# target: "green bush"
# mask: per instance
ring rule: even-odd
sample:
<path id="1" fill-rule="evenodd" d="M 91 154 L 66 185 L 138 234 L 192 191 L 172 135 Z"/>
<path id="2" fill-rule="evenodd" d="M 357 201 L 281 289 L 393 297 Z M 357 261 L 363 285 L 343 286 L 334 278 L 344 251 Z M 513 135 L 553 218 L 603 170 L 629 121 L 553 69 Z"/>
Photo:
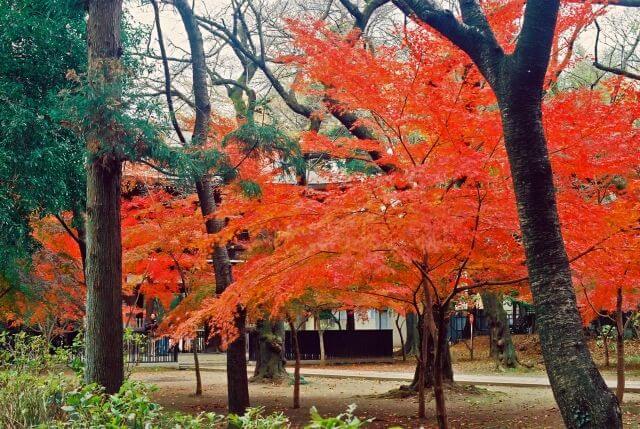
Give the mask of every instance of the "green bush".
<path id="1" fill-rule="evenodd" d="M 320 415 L 315 407 L 312 407 L 310 411 L 311 415 L 311 422 L 304 429 L 358 429 L 373 421 L 373 419 L 364 420 L 360 420 L 354 413 L 356 406 L 355 404 L 351 404 L 345 413 L 339 414 L 338 416 L 325 418 Z"/>
<path id="2" fill-rule="evenodd" d="M 264 414 L 264 408 L 251 408 L 242 416 L 230 415 L 226 418 L 214 413 L 203 413 L 195 415 L 167 411 L 150 399 L 150 394 L 155 388 L 136 381 L 125 381 L 118 394 L 108 395 L 98 385 L 81 385 L 83 366 L 81 357 L 82 341 L 80 336 L 70 349 L 58 349 L 53 352 L 47 341 L 42 337 L 17 334 L 12 337 L 3 332 L 0 336 L 0 429 L 50 428 L 69 429 L 102 428 L 107 429 L 209 429 L 230 427 L 238 429 L 284 429 L 292 427 L 289 420 L 283 413 Z M 311 421 L 305 429 L 359 429 L 372 420 L 361 421 L 354 415 L 355 405 L 351 405 L 345 413 L 334 417 L 322 418 L 315 408 L 311 408 Z M 55 371 L 70 366 L 76 376 Z"/>
<path id="3" fill-rule="evenodd" d="M 275 413 L 265 416 L 263 415 L 264 407 L 248 408 L 244 415 L 240 416 L 232 414 L 228 416 L 229 427 L 235 429 L 272 429 L 289 428 L 290 424 L 288 419 L 283 413 Z"/>
<path id="4" fill-rule="evenodd" d="M 38 375 L 26 372 L 8 371 L 1 371 L 0 376 L 0 428 L 15 429 L 29 428 L 45 422 L 50 422 L 62 417 L 61 407 L 66 391 L 72 387 L 63 374 L 56 374 Z"/>
<path id="5" fill-rule="evenodd" d="M 46 338 L 39 336 L 30 336 L 22 332 L 12 336 L 5 332 L 0 332 L 0 370 L 7 370 L 19 372 L 28 372 L 34 374 L 53 370 L 55 367 L 65 363 L 67 358 L 64 350 L 55 353 L 51 353 L 51 348 Z"/>
<path id="6" fill-rule="evenodd" d="M 177 413 L 167 413 L 160 405 L 150 401 L 149 394 L 154 389 L 139 382 L 126 381 L 117 394 L 111 395 L 104 394 L 103 390 L 95 385 L 87 385 L 67 393 L 64 399 L 64 405 L 60 408 L 65 414 L 64 418 L 53 424 L 49 422 L 40 428 L 81 428 L 94 427 L 114 429 L 119 428 L 135 429 L 158 428 L 200 428 L 204 429 L 213 428 L 224 419 L 213 413 L 204 413 L 194 416 Z"/>

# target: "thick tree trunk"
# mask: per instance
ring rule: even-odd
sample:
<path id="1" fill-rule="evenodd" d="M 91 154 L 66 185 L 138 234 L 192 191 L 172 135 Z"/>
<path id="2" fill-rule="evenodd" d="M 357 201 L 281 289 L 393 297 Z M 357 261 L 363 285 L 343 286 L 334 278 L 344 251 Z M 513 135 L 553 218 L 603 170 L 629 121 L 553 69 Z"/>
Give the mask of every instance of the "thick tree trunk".
<path id="1" fill-rule="evenodd" d="M 404 350 L 407 356 L 417 356 L 419 352 L 419 338 L 420 336 L 418 330 L 418 318 L 415 313 L 407 313 L 406 318 L 406 334 L 407 336 L 404 348 Z"/>
<path id="2" fill-rule="evenodd" d="M 289 324 L 291 332 L 292 342 L 293 349 L 295 358 L 294 377 L 293 402 L 293 408 L 296 409 L 300 408 L 300 366 L 301 362 L 300 349 L 298 339 L 296 326 L 294 321 L 290 320 Z"/>
<path id="3" fill-rule="evenodd" d="M 124 378 L 122 300 L 122 257 L 120 211 L 121 150 L 118 133 L 113 131 L 119 127 L 105 116 L 101 106 L 91 106 L 92 128 L 88 131 L 87 146 L 89 157 L 87 164 L 86 276 L 87 290 L 86 319 L 86 358 L 85 381 L 102 385 L 109 394 L 119 390 Z M 87 26 L 89 53 L 89 80 L 91 89 L 96 95 L 94 100 L 103 97 L 110 102 L 117 102 L 120 97 L 120 80 L 122 73 L 120 59 L 122 51 L 120 38 L 122 7 L 121 0 L 90 0 L 89 5 L 89 16 Z"/>
<path id="4" fill-rule="evenodd" d="M 194 360 L 194 365 L 196 380 L 196 386 L 195 395 L 197 396 L 201 396 L 202 394 L 202 385 L 200 368 L 199 361 L 198 353 L 196 344 L 194 343 L 193 347 L 192 348 Z"/>
<path id="5" fill-rule="evenodd" d="M 608 389 L 593 361 L 586 344 L 571 278 L 571 273 L 560 227 L 550 160 L 542 123 L 542 106 L 543 88 L 549 63 L 560 4 L 560 0 L 530 0 L 526 2 L 522 27 L 513 51 L 506 53 L 497 40 L 487 17 L 477 1 L 459 1 L 463 26 L 452 13 L 438 8 L 431 2 L 412 0 L 393 0 L 406 15 L 414 14 L 438 31 L 468 54 L 490 84 L 497 97 L 501 115 L 505 142 L 513 181 L 531 291 L 533 296 L 542 351 L 553 392 L 566 426 L 570 428 L 619 428 L 622 424 L 620 407 L 616 398 Z"/>
<path id="6" fill-rule="evenodd" d="M 515 368 L 518 363 L 515 347 L 511 337 L 507 315 L 503 307 L 503 298 L 501 294 L 486 291 L 481 294 L 484 310 L 488 317 L 489 321 L 490 334 L 489 338 L 490 348 L 490 356 L 495 359 L 498 366 L 508 368 Z"/>
<path id="7" fill-rule="evenodd" d="M 247 368 L 245 327 L 246 313 L 243 308 L 238 308 L 234 323 L 239 333 L 238 338 L 227 346 L 227 380 L 228 406 L 229 412 L 239 415 L 243 415 L 250 404 L 249 398 Z"/>
<path id="8" fill-rule="evenodd" d="M 615 428 L 621 426 L 621 412 L 617 399 L 608 389 L 593 361 L 586 343 L 576 302 L 569 264 L 561 232 L 556 203 L 552 171 L 542 123 L 541 105 L 542 91 L 526 90 L 527 82 L 510 79 L 501 91 L 497 91 L 502 117 L 505 140 L 510 163 L 529 275 L 543 355 L 553 392 L 566 425 L 571 428 Z M 521 70 L 515 69 L 511 74 L 523 74 Z"/>
<path id="9" fill-rule="evenodd" d="M 262 382 L 260 381 L 277 382 L 282 381 L 288 377 L 285 366 L 286 361 L 284 355 L 284 321 L 272 321 L 268 319 L 261 319 L 256 324 L 256 331 L 258 335 L 258 344 L 256 356 L 256 364 L 254 374 L 251 381 Z"/>
<path id="10" fill-rule="evenodd" d="M 616 396 L 620 404 L 623 402 L 625 385 L 625 366 L 624 343 L 624 333 L 625 327 L 623 321 L 623 312 L 622 308 L 623 298 L 623 292 L 620 286 L 617 291 L 616 310 L 616 323 L 617 331 L 616 344 L 617 362 L 616 366 L 617 380 Z"/>

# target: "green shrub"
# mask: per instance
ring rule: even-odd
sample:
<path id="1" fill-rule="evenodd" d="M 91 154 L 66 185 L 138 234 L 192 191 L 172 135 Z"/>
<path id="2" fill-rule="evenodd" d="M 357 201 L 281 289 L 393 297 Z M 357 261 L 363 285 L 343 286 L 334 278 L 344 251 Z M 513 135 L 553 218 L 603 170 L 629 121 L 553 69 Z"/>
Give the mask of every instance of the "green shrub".
<path id="1" fill-rule="evenodd" d="M 351 404 L 347 409 L 347 411 L 335 417 L 329 417 L 325 418 L 320 415 L 315 407 L 312 407 L 310 411 L 311 415 L 311 422 L 304 429 L 357 429 L 363 427 L 368 423 L 372 423 L 373 419 L 361 420 L 353 414 L 357 406 L 355 404 Z"/>
<path id="2" fill-rule="evenodd" d="M 81 358 L 83 346 L 81 335 L 71 348 L 52 350 L 45 338 L 21 333 L 11 337 L 4 333 L 0 335 L 0 429 L 50 428 L 65 429 L 103 428 L 108 429 L 209 429 L 229 427 L 240 429 L 284 429 L 292 427 L 289 420 L 283 413 L 264 414 L 264 408 L 251 408 L 242 416 L 230 415 L 226 418 L 214 413 L 202 413 L 195 416 L 188 414 L 167 411 L 150 399 L 150 393 L 155 389 L 140 382 L 126 381 L 117 394 L 107 395 L 98 385 L 81 385 L 81 378 L 84 366 Z M 311 421 L 305 429 L 359 429 L 372 420 L 361 421 L 354 415 L 355 405 L 351 405 L 346 412 L 334 417 L 322 418 L 315 408 L 311 408 Z M 55 371 L 67 365 L 74 370 L 76 377 Z"/>
<path id="3" fill-rule="evenodd" d="M 248 408 L 244 415 L 240 416 L 232 414 L 228 416 L 229 427 L 235 429 L 272 429 L 289 428 L 290 424 L 288 418 L 282 413 L 275 413 L 265 416 L 263 415 L 264 407 Z"/>
<path id="4" fill-rule="evenodd" d="M 177 413 L 168 413 L 158 404 L 151 401 L 148 394 L 155 389 L 138 382 L 126 381 L 117 394 L 111 395 L 104 394 L 103 390 L 95 385 L 84 386 L 65 395 L 64 404 L 61 408 L 65 413 L 65 419 L 42 427 L 75 428 L 83 428 L 92 427 L 141 429 L 152 428 L 213 428 L 224 419 L 213 413 L 204 413 L 194 416 Z"/>
<path id="5" fill-rule="evenodd" d="M 29 428 L 47 422 L 53 421 L 63 416 L 61 406 L 66 390 L 72 387 L 62 374 L 36 375 L 28 372 L 4 371 L 0 373 L 0 428 L 13 429 Z"/>
<path id="6" fill-rule="evenodd" d="M 19 372 L 40 373 L 52 370 L 58 365 L 66 363 L 66 355 L 63 349 L 56 353 L 51 353 L 51 348 L 46 338 L 39 336 L 31 336 L 22 332 L 15 335 L 10 335 L 6 332 L 0 332 L 0 370 L 7 370 Z"/>

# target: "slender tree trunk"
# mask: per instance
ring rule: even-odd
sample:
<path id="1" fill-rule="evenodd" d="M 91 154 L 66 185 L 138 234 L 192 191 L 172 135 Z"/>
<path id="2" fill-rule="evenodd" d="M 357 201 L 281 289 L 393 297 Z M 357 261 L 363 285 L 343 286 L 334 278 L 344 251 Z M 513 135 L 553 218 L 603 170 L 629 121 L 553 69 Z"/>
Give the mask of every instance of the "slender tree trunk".
<path id="1" fill-rule="evenodd" d="M 291 332 L 292 344 L 295 358 L 294 377 L 293 402 L 293 408 L 296 409 L 300 408 L 300 367 L 301 361 L 300 354 L 300 350 L 295 322 L 293 320 L 289 320 L 289 324 Z"/>
<path id="2" fill-rule="evenodd" d="M 210 125 L 211 106 L 209 96 L 207 70 L 202 36 L 196 18 L 188 0 L 174 0 L 173 3 L 180 14 L 188 36 L 191 52 L 193 79 L 193 90 L 196 109 L 196 115 L 192 143 L 194 147 L 199 147 L 206 143 Z M 249 403 L 245 330 L 246 314 L 244 309 L 239 307 L 234 322 L 239 334 L 238 338 L 227 347 L 227 382 L 229 411 L 238 414 L 243 414 Z M 213 234 L 221 231 L 225 224 L 224 220 L 211 217 L 216 212 L 217 204 L 216 198 L 219 194 L 216 187 L 221 185 L 212 178 L 206 174 L 196 180 L 196 188 L 202 213 L 205 218 L 205 224 L 208 233 Z M 216 293 L 221 293 L 232 283 L 231 265 L 225 243 L 215 242 L 213 252 L 213 262 L 216 279 Z"/>
<path id="3" fill-rule="evenodd" d="M 501 294 L 486 291 L 481 294 L 484 309 L 489 319 L 490 337 L 489 336 L 490 350 L 490 356 L 495 359 L 499 367 L 515 368 L 518 362 L 515 347 L 511 337 L 507 315 L 503 307 L 503 298 Z"/>
<path id="4" fill-rule="evenodd" d="M 74 207 L 73 212 L 73 218 L 72 222 L 73 226 L 75 226 L 77 234 L 77 242 L 80 252 L 83 271 L 83 275 L 85 276 L 85 283 L 86 281 L 86 269 L 87 259 L 86 236 L 86 225 L 85 221 L 86 217 L 86 206 L 82 208 Z"/>
<path id="5" fill-rule="evenodd" d="M 86 359 L 85 382 L 102 385 L 109 394 L 119 390 L 124 378 L 122 300 L 122 257 L 120 211 L 121 150 L 117 124 L 112 123 L 112 119 L 106 117 L 101 106 L 91 106 L 90 112 L 92 125 L 87 137 L 87 148 L 89 155 L 87 163 L 86 275 L 87 291 L 86 316 Z M 122 73 L 120 58 L 122 51 L 120 34 L 122 9 L 121 0 L 90 0 L 87 32 L 89 51 L 89 85 L 95 96 L 94 100 L 104 97 L 109 102 L 117 103 L 120 97 L 120 81 Z"/>
<path id="6" fill-rule="evenodd" d="M 433 377 L 433 388 L 436 405 L 436 416 L 439 429 L 449 429 L 443 385 L 443 359 L 447 342 L 447 325 L 445 315 L 445 309 L 441 308 L 435 309 L 433 297 L 429 288 L 423 287 L 425 313 L 423 323 L 427 329 L 423 330 L 423 337 L 427 335 L 427 330 L 430 337 L 434 339 L 435 347 L 435 351 Z"/>
<path id="7" fill-rule="evenodd" d="M 475 317 L 471 312 L 468 319 L 469 320 L 470 328 L 470 360 L 473 361 L 474 359 L 474 339 L 475 335 L 474 324 Z"/>
<path id="8" fill-rule="evenodd" d="M 438 313 L 437 327 L 437 331 L 434 336 L 437 338 L 436 345 L 434 372 L 434 379 L 433 386 L 436 405 L 436 413 L 439 429 L 448 429 L 449 427 L 445 396 L 443 385 L 443 367 L 444 355 L 447 351 L 446 349 L 447 335 L 446 330 L 447 326 L 447 322 L 444 316 L 444 310 L 441 309 Z"/>
<path id="9" fill-rule="evenodd" d="M 610 354 L 609 345 L 610 347 L 609 340 L 609 335 L 610 331 L 609 331 L 605 334 L 603 330 L 603 341 L 604 351 L 605 363 L 605 367 L 608 368 L 610 367 Z"/>
<path id="10" fill-rule="evenodd" d="M 616 368 L 617 376 L 617 382 L 616 395 L 619 402 L 623 403 L 625 384 L 625 366 L 624 343 L 624 333 L 625 327 L 623 321 L 623 312 L 622 308 L 623 298 L 623 292 L 621 287 L 618 287 L 616 305 L 616 314 L 617 340 L 616 344 L 617 360 Z"/>
<path id="11" fill-rule="evenodd" d="M 284 346 L 284 323 L 282 320 L 276 321 L 272 321 L 268 319 L 261 319 L 256 324 L 256 331 L 258 335 L 257 342 L 258 344 L 256 356 L 256 367 L 251 381 L 262 381 L 277 382 L 287 378 L 287 373 L 285 369 Z"/>
<path id="12" fill-rule="evenodd" d="M 417 370 L 417 375 L 418 403 L 419 405 L 418 418 L 426 418 L 425 392 L 427 381 L 427 361 L 429 360 L 430 356 L 427 345 L 428 341 L 421 341 L 420 353 L 419 356 Z M 417 318 L 420 320 L 421 338 L 430 338 L 430 334 L 426 314 L 429 310 L 425 307 L 422 317 Z"/>
<path id="13" fill-rule="evenodd" d="M 194 360 L 194 365 L 196 380 L 196 386 L 195 395 L 197 396 L 201 396 L 202 394 L 202 385 L 200 367 L 199 363 L 199 359 L 197 349 L 197 345 L 194 343 L 192 348 Z"/>
<path id="14" fill-rule="evenodd" d="M 326 361 L 326 356 L 324 340 L 324 330 L 322 329 L 318 329 L 319 342 L 320 354 L 320 360 L 323 365 Z"/>
<path id="15" fill-rule="evenodd" d="M 401 318 L 400 314 L 398 314 L 395 319 L 395 323 L 400 339 L 401 345 L 402 361 L 406 361 L 407 356 L 406 354 L 404 336 L 402 331 L 402 327 L 399 322 L 400 316 Z"/>
<path id="16" fill-rule="evenodd" d="M 543 128 L 541 108 L 542 90 L 531 90 L 524 77 L 522 81 L 512 78 L 500 83 L 497 92 L 502 118 L 506 146 L 510 164 L 531 287 L 544 360 L 554 395 L 566 425 L 571 428 L 621 428 L 621 411 L 616 397 L 609 391 L 590 354 L 583 331 L 573 286 L 569 264 L 561 232 L 556 203 L 552 171 Z M 515 63 L 503 65 L 503 75 L 507 76 L 510 70 L 512 75 L 520 76 L 524 73 L 516 67 L 526 67 Z"/>

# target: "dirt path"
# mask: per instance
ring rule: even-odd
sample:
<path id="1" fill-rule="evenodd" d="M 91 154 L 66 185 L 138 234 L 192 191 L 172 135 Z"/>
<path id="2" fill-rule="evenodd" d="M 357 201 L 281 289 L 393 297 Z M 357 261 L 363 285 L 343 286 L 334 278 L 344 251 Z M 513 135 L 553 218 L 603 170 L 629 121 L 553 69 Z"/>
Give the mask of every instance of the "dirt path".
<path id="1" fill-rule="evenodd" d="M 312 377 L 307 379 L 309 383 L 301 387 L 302 410 L 291 410 L 291 385 L 280 386 L 256 384 L 249 385 L 253 406 L 265 406 L 268 412 L 281 411 L 289 416 L 295 428 L 307 421 L 309 407 L 314 404 L 323 415 L 335 415 L 345 410 L 348 404 L 355 403 L 358 407 L 356 414 L 364 418 L 375 418 L 370 428 L 385 428 L 396 425 L 408 428 L 435 427 L 435 420 L 432 415 L 423 423 L 413 417 L 418 409 L 414 398 L 380 398 L 371 396 L 382 394 L 398 387 L 398 382 L 350 379 L 343 380 Z M 447 394 L 449 414 L 452 426 L 456 428 L 562 428 L 562 423 L 550 390 L 546 388 L 487 387 L 483 388 L 457 388 Z M 226 378 L 224 372 L 203 372 L 204 395 L 200 397 L 191 396 L 194 389 L 194 377 L 191 371 L 161 370 L 138 370 L 132 378 L 159 386 L 153 398 L 167 408 L 189 412 L 212 411 L 224 414 L 226 405 Z M 629 428 L 640 428 L 640 394 L 629 394 L 626 399 L 625 412 L 625 422 Z M 429 403 L 428 410 L 433 410 L 433 404 Z"/>

